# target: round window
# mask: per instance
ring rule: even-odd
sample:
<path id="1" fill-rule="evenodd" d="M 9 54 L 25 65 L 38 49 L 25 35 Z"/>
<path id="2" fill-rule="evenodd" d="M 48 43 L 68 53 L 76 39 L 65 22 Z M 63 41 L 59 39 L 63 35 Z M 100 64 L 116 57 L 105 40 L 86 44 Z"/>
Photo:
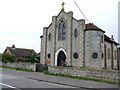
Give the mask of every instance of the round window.
<path id="1" fill-rule="evenodd" d="M 94 59 L 98 58 L 98 54 L 97 53 L 93 53 L 92 56 L 93 60 Z"/>
<path id="2" fill-rule="evenodd" d="M 78 58 L 78 54 L 76 53 L 73 54 L 73 55 L 76 60 Z"/>

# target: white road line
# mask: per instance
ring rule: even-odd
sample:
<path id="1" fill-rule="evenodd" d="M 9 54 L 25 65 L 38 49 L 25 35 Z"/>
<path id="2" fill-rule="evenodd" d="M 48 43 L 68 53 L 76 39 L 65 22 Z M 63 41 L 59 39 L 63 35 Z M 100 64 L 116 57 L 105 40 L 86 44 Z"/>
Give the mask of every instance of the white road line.
<path id="1" fill-rule="evenodd" d="M 6 86 L 10 88 L 15 88 L 13 89 L 21 90 L 17 88 L 6 84 L 0 82 L 0 84 Z"/>

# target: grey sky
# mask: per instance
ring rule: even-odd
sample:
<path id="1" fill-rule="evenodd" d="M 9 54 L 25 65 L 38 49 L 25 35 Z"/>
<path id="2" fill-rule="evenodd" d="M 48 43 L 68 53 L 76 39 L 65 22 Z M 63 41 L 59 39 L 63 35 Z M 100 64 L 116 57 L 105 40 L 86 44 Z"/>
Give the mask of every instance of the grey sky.
<path id="1" fill-rule="evenodd" d="M 39 38 L 42 34 L 43 33 L 42 31 L 43 27 L 47 27 L 51 22 L 52 20 L 52 16 L 56 15 L 60 12 L 61 8 L 61 3 L 64 2 L 65 2 L 65 10 L 66 12 L 71 11 L 73 11 L 74 15 L 74 18 L 79 19 L 84 19 L 84 18 L 75 5 L 73 1 L 74 0 L 0 0 L 0 53 L 2 53 L 5 49 L 8 46 L 12 46 L 12 44 L 14 44 L 19 48 L 32 48 L 38 53 L 40 50 L 40 38 Z M 87 17 L 91 23 L 93 23 L 105 31 L 108 36 L 114 35 L 115 40 L 118 41 L 118 1 L 120 0 L 75 0 L 78 4 L 81 9 Z"/>

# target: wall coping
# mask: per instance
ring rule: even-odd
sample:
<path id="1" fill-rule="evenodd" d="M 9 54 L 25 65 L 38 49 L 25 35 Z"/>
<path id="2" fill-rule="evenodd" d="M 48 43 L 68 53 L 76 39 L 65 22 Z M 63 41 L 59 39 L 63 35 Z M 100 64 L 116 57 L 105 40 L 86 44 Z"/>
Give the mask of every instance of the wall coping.
<path id="1" fill-rule="evenodd" d="M 49 67 L 52 68 L 65 69 L 71 69 L 75 70 L 73 69 L 79 70 L 83 70 L 88 71 L 86 70 L 94 71 L 107 72 L 113 72 L 118 73 L 120 71 L 118 70 L 114 70 L 102 69 L 89 68 L 88 67 L 84 68 L 72 67 L 67 67 L 55 66 L 48 66 L 49 69 Z"/>

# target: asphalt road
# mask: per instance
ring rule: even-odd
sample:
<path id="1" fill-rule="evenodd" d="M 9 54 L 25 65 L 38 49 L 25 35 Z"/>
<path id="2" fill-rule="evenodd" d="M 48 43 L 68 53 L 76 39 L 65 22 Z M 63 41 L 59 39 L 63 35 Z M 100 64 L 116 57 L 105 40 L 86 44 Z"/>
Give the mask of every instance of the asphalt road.
<path id="1" fill-rule="evenodd" d="M 34 74 L 35 73 L 25 72 L 19 71 L 8 69 L 2 69 L 2 74 L 1 72 L 0 77 L 2 77 L 2 81 L 0 81 L 0 86 L 2 86 L 2 88 L 11 88 L 17 90 L 15 89 L 20 89 L 21 90 L 23 88 L 35 88 L 33 89 L 38 88 L 76 88 L 76 87 L 64 85 L 53 83 L 41 81 L 34 80 L 26 77 L 26 76 L 30 74 Z M 81 90 L 83 90 L 82 88 Z M 84 90 L 86 90 L 85 88 Z"/>

